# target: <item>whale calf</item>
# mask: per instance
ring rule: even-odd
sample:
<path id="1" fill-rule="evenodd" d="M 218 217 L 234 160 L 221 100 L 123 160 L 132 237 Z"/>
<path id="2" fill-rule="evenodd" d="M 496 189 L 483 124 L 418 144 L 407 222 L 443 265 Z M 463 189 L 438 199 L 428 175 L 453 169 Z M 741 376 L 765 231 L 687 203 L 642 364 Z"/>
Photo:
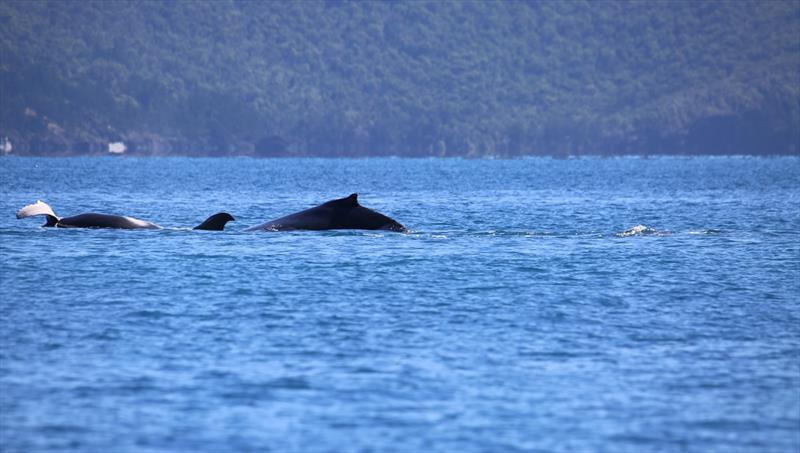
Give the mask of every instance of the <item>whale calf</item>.
<path id="1" fill-rule="evenodd" d="M 406 228 L 396 221 L 382 214 L 362 206 L 358 202 L 358 195 L 354 193 L 347 197 L 326 202 L 318 206 L 295 213 L 246 229 L 245 231 L 273 231 L 350 229 L 383 230 L 399 232 L 408 232 Z"/>
<path id="2" fill-rule="evenodd" d="M 46 222 L 42 227 L 75 228 L 105 228 L 128 229 L 160 229 L 159 225 L 132 217 L 95 213 L 86 213 L 60 219 L 47 204 L 39 200 L 35 203 L 25 206 L 16 213 L 17 219 L 41 215 L 46 216 Z M 235 220 L 229 213 L 216 213 L 199 225 L 194 229 L 222 231 L 227 221 Z"/>

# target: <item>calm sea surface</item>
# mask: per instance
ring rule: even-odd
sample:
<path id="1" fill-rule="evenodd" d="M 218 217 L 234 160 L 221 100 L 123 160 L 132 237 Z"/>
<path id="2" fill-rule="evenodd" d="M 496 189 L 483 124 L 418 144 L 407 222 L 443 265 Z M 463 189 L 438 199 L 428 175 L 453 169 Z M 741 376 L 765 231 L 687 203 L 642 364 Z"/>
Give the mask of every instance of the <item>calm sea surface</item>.
<path id="1" fill-rule="evenodd" d="M 797 452 L 800 448 L 800 158 L 661 158 L 478 160 L 403 160 L 95 158 L 48 159 L 0 157 L 0 449 L 4 452 L 58 450 L 109 452 L 141 451 L 408 452 L 606 451 Z M 410 234 L 359 231 L 244 233 L 243 228 L 355 192 L 363 205 L 391 216 L 413 230 Z M 46 201 L 62 217 L 90 211 L 130 215 L 165 227 L 155 231 L 43 229 L 41 218 L 15 219 L 15 210 L 38 199 Z M 224 233 L 190 230 L 208 215 L 225 210 L 237 218 Z"/>

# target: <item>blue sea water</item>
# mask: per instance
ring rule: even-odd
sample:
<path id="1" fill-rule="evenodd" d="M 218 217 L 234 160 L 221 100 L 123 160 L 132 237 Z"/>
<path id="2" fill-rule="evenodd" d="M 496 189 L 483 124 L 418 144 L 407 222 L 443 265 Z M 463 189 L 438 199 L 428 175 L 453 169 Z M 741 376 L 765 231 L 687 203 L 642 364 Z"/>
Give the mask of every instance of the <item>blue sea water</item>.
<path id="1" fill-rule="evenodd" d="M 423 452 L 606 451 L 798 452 L 800 445 L 800 159 L 738 157 L 478 160 L 392 159 L 340 160 L 312 159 L 52 158 L 0 158 L 0 450 L 5 452 L 60 451 L 124 452 L 128 451 Z M 362 231 L 245 233 L 244 228 L 357 191 L 361 203 L 395 218 L 412 230 L 409 234 Z M 166 227 L 155 231 L 44 229 L 41 218 L 14 219 L 15 210 L 40 198 L 63 217 L 89 211 L 131 215 Z M 208 215 L 224 209 L 237 218 L 224 233 L 190 230 Z"/>

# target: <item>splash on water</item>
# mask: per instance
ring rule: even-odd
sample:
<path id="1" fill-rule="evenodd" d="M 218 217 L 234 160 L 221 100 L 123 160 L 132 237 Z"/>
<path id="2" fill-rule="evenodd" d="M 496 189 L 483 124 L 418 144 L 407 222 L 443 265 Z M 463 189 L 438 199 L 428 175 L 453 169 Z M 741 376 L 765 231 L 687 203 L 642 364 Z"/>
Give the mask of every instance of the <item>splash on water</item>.
<path id="1" fill-rule="evenodd" d="M 616 236 L 621 238 L 633 236 L 651 236 L 649 235 L 662 236 L 669 233 L 665 231 L 660 231 L 654 228 L 641 224 L 639 224 L 622 232 L 616 233 Z"/>

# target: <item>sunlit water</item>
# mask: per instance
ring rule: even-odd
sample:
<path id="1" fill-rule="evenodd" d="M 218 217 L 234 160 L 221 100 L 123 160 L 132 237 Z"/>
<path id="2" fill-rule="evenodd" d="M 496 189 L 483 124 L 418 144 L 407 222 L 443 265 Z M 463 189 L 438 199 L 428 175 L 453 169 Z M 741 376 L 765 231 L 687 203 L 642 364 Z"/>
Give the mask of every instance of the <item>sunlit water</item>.
<path id="1" fill-rule="evenodd" d="M 0 284 L 0 449 L 5 452 L 63 449 L 86 451 L 350 451 L 401 452 L 610 451 L 787 452 L 800 450 L 800 158 L 721 158 L 460 160 L 296 160 L 83 158 L 65 159 L 1 158 L 0 163 Z M 395 218 L 413 231 L 409 234 L 357 231 L 244 233 L 243 228 L 358 191 L 361 203 Z M 46 200 L 61 217 L 91 211 L 130 215 L 163 225 L 158 231 L 40 229 L 43 218 L 14 219 L 15 210 L 38 199 Z M 238 218 L 225 232 L 200 232 L 187 229 L 222 209 Z"/>

